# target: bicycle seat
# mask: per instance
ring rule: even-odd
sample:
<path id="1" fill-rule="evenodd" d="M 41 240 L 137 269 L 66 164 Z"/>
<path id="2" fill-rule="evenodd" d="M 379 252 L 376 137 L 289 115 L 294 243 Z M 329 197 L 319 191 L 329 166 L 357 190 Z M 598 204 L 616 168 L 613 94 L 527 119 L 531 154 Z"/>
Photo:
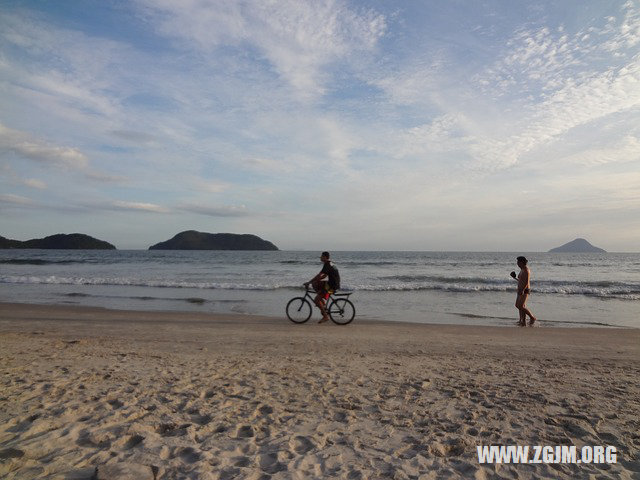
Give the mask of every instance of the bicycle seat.
<path id="1" fill-rule="evenodd" d="M 331 294 L 334 296 L 338 296 L 347 297 L 354 293 L 355 292 L 347 292 L 335 293 L 335 292 Z"/>

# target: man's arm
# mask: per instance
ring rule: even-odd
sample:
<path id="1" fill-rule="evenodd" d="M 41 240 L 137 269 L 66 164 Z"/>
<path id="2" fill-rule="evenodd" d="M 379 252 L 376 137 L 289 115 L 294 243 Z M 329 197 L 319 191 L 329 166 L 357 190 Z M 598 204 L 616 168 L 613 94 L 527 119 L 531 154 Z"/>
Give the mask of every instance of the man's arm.
<path id="1" fill-rule="evenodd" d="M 320 280 L 324 279 L 327 275 L 321 271 L 321 272 L 316 275 L 313 279 L 308 282 L 305 282 L 304 285 L 306 286 Z"/>

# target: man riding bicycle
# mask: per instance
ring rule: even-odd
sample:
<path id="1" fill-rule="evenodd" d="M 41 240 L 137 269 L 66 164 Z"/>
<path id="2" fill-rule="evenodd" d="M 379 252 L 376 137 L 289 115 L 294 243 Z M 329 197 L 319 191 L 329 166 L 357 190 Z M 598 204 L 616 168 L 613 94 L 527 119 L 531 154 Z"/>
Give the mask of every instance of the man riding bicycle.
<path id="1" fill-rule="evenodd" d="M 340 288 L 340 278 L 338 270 L 331 261 L 329 252 L 324 251 L 321 255 L 320 259 L 324 264 L 322 269 L 311 281 L 303 283 L 307 289 L 310 283 L 317 294 L 314 301 L 322 313 L 322 318 L 318 323 L 324 323 L 330 319 L 326 311 L 325 304 L 330 295 Z"/>

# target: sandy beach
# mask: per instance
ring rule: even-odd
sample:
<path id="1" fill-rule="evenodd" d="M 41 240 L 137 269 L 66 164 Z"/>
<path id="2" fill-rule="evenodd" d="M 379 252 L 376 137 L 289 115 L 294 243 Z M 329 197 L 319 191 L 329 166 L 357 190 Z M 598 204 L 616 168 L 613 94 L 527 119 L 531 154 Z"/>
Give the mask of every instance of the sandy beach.
<path id="1" fill-rule="evenodd" d="M 282 318 L 167 312 L 133 312 L 84 307 L 44 306 L 0 303 L 0 358 L 2 373 L 0 397 L 0 477 L 10 479 L 275 479 L 342 478 L 349 479 L 528 478 L 640 478 L 640 330 L 476 327 L 357 321 L 347 327 L 315 324 L 295 325 Z M 476 447 L 485 445 L 616 446 L 617 462 L 609 464 L 479 464 Z"/>

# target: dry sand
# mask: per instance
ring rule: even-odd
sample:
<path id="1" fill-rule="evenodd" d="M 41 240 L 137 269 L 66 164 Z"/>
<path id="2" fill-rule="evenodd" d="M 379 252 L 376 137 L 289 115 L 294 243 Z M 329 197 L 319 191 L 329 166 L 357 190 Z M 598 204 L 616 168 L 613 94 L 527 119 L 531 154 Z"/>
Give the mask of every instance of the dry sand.
<path id="1" fill-rule="evenodd" d="M 284 319 L 175 313 L 114 311 L 86 308 L 0 304 L 0 477 L 10 479 L 154 479 L 419 478 L 640 478 L 640 330 L 539 328 L 533 329 L 425 325 L 356 321 L 350 326 L 292 324 Z M 476 445 L 614 445 L 618 452 L 616 464 L 478 464 Z"/>

